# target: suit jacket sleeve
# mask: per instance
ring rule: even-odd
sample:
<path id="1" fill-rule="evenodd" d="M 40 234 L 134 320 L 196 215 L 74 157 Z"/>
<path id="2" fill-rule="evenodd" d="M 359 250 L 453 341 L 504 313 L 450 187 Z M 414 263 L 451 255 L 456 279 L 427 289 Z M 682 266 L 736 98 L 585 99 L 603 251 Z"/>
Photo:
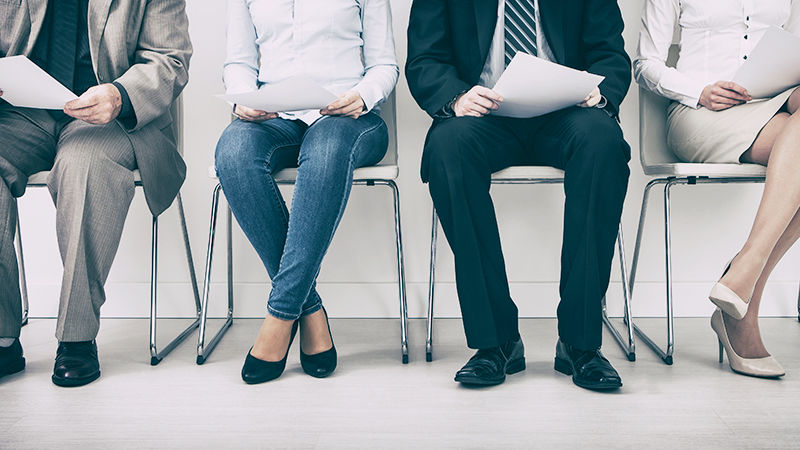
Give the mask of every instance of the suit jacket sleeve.
<path id="1" fill-rule="evenodd" d="M 624 23 L 619 6 L 616 1 L 602 0 L 586 0 L 584 11 L 582 36 L 581 41 L 587 71 L 596 74 L 605 76 L 605 80 L 600 85 L 601 94 L 605 96 L 608 102 L 606 109 L 610 110 L 615 115 L 619 113 L 619 107 L 628 91 L 631 81 L 631 61 L 625 50 L 622 34 Z"/>
<path id="2" fill-rule="evenodd" d="M 124 87 L 128 94 L 137 120 L 132 130 L 139 129 L 167 112 L 171 105 L 180 94 L 188 81 L 188 66 L 192 51 L 188 30 L 188 19 L 186 15 L 184 0 L 148 0 L 139 33 L 137 47 L 134 53 L 133 65 L 120 77 L 116 81 Z"/>
<path id="3" fill-rule="evenodd" d="M 411 92 L 416 101 L 429 115 L 433 116 L 458 94 L 473 87 L 460 78 L 456 65 L 446 0 L 413 0 L 408 31 L 408 59 L 405 70 Z"/>

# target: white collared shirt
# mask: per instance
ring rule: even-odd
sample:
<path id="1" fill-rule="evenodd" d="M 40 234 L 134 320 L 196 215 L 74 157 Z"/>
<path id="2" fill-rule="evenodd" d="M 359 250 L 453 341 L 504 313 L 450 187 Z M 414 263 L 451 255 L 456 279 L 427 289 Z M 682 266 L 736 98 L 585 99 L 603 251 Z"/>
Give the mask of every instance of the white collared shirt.
<path id="1" fill-rule="evenodd" d="M 486 87 L 493 88 L 501 76 L 505 69 L 505 0 L 498 0 L 498 18 L 493 38 L 487 59 L 484 66 L 480 79 L 480 84 Z M 541 26 L 541 18 L 538 0 L 534 0 L 536 15 L 536 31 L 537 49 L 538 57 L 550 61 L 555 61 L 555 58 L 548 44 Z"/>
<path id="2" fill-rule="evenodd" d="M 332 92 L 340 94 L 352 89 L 360 93 L 368 112 L 389 97 L 397 82 L 399 73 L 396 57 L 389 0 L 228 0 L 227 13 L 227 54 L 223 74 L 226 92 L 231 94 L 255 91 L 263 84 L 276 83 L 292 76 L 307 75 Z M 321 117 L 317 110 L 281 113 L 281 117 L 302 120 L 309 125 Z"/>
<path id="3" fill-rule="evenodd" d="M 800 0 L 647 0 L 643 17 L 637 57 L 633 64 L 634 76 L 638 83 L 649 90 L 693 108 L 697 108 L 703 88 L 718 81 L 730 81 L 769 28 L 778 26 L 800 35 Z M 680 31 L 680 51 L 676 68 L 667 67 L 666 63 L 677 25 Z"/>

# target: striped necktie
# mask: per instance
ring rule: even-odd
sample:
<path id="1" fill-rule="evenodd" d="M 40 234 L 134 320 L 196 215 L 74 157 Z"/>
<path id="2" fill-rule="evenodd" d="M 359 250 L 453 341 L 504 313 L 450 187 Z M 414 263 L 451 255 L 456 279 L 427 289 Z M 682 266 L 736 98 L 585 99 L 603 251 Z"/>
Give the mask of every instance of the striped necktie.
<path id="1" fill-rule="evenodd" d="M 77 0 L 54 0 L 49 3 L 49 7 L 53 7 L 52 23 L 47 64 L 48 72 L 57 80 L 71 90 L 74 86 L 75 68 L 79 5 Z"/>
<path id="2" fill-rule="evenodd" d="M 505 0 L 505 23 L 504 27 L 505 35 L 505 64 L 507 67 L 517 52 L 524 52 L 536 57 L 538 52 L 536 34 L 536 12 L 534 0 Z"/>

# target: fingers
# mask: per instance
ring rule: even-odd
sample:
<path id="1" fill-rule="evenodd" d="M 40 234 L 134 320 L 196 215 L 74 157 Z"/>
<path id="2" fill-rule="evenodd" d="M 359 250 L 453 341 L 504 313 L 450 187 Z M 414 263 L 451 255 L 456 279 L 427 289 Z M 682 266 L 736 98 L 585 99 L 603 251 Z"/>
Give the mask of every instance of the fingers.
<path id="1" fill-rule="evenodd" d="M 100 102 L 100 98 L 96 95 L 90 90 L 78 98 L 69 102 L 65 106 L 65 111 L 76 111 L 82 109 L 91 108 L 95 106 Z"/>
<path id="2" fill-rule="evenodd" d="M 473 92 L 479 96 L 487 99 L 499 105 L 504 100 L 502 96 L 496 92 L 488 88 L 481 86 L 475 86 L 471 92 Z"/>
<path id="3" fill-rule="evenodd" d="M 277 113 L 270 113 L 260 110 L 256 110 L 238 105 L 237 105 L 234 114 L 239 118 L 244 121 L 253 122 L 260 122 L 273 119 L 278 117 Z"/>
<path id="4" fill-rule="evenodd" d="M 746 89 L 734 82 L 730 81 L 724 81 L 716 83 L 718 86 L 726 90 L 737 94 L 737 98 L 739 98 L 745 101 L 749 101 L 753 99 L 752 98 Z"/>
<path id="5" fill-rule="evenodd" d="M 363 114 L 365 104 L 359 93 L 355 92 L 348 92 L 344 94 L 337 100 L 325 108 L 319 111 L 321 115 L 342 116 L 357 118 Z"/>
<path id="6" fill-rule="evenodd" d="M 0 97 L 2 97 L 3 93 L 3 92 L 0 88 Z"/>

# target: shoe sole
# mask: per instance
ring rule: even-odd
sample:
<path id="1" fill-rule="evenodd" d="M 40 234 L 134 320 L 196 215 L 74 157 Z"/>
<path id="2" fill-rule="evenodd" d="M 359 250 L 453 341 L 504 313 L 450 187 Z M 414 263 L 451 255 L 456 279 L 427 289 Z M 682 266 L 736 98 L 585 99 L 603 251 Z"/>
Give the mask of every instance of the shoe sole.
<path id="1" fill-rule="evenodd" d="M 100 377 L 100 370 L 97 373 L 87 377 L 77 379 L 71 378 L 62 378 L 55 375 L 52 376 L 52 382 L 56 385 L 60 387 L 78 387 L 83 386 L 92 382 L 96 380 Z"/>
<path id="2" fill-rule="evenodd" d="M 574 370 L 571 363 L 565 359 L 555 358 L 554 370 L 565 375 L 571 376 L 574 384 L 585 389 L 596 391 L 606 391 L 615 390 L 621 388 L 622 384 L 621 382 L 613 384 L 600 384 L 602 385 L 581 382 L 577 381 L 574 375 Z"/>
<path id="3" fill-rule="evenodd" d="M 455 381 L 466 385 L 483 386 L 492 386 L 502 384 L 505 380 L 507 375 L 512 375 L 525 370 L 526 366 L 525 357 L 512 361 L 507 364 L 505 374 L 500 378 L 487 380 L 478 378 L 466 377 L 460 377 L 456 374 Z"/>
<path id="4" fill-rule="evenodd" d="M 21 372 L 25 369 L 26 362 L 24 358 L 21 358 L 13 364 L 8 367 L 4 372 L 0 373 L 0 377 L 11 375 Z"/>

